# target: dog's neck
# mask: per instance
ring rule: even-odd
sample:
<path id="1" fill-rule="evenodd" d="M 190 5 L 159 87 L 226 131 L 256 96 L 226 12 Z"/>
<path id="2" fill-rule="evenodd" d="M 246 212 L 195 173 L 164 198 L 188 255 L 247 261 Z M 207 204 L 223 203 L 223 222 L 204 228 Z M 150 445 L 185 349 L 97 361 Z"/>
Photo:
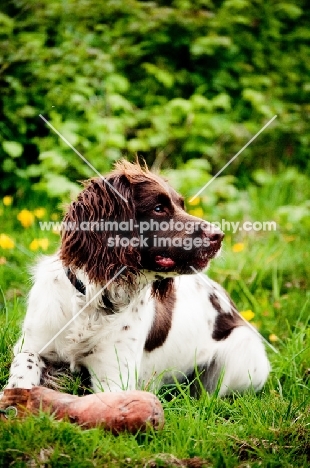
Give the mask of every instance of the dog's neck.
<path id="1" fill-rule="evenodd" d="M 177 275 L 176 273 L 159 273 L 148 270 L 142 270 L 139 275 L 134 275 L 131 282 L 120 277 L 117 282 L 112 282 L 106 286 L 104 285 L 91 283 L 88 278 L 87 274 L 81 270 L 73 271 L 69 268 L 65 268 L 66 275 L 71 283 L 75 288 L 77 293 L 81 296 L 85 296 L 85 302 L 93 304 L 94 308 L 101 311 L 106 315 L 111 315 L 120 312 L 128 307 L 130 303 L 136 301 L 139 297 L 145 293 L 145 289 L 151 287 L 152 293 L 155 297 L 160 298 L 163 291 L 168 290 L 164 286 L 167 279 Z"/>

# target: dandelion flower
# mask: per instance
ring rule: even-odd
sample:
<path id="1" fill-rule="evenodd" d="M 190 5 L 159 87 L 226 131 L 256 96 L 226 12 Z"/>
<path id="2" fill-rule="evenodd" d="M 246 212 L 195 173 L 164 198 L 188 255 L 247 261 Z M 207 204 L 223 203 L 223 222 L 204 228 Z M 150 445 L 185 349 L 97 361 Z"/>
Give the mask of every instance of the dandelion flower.
<path id="1" fill-rule="evenodd" d="M 30 250 L 35 251 L 39 249 L 39 240 L 37 239 L 33 239 L 31 243 L 29 245 Z"/>
<path id="2" fill-rule="evenodd" d="M 243 318 L 248 321 L 251 321 L 254 317 L 255 315 L 253 311 L 249 309 L 250 310 L 241 311 L 240 313 Z"/>
<path id="3" fill-rule="evenodd" d="M 201 198 L 199 197 L 195 197 L 194 199 L 190 200 L 186 203 L 188 203 L 188 205 L 192 206 L 196 206 L 200 204 Z"/>
<path id="4" fill-rule="evenodd" d="M 21 223 L 23 227 L 28 227 L 32 225 L 34 221 L 34 215 L 29 210 L 25 209 L 23 209 L 17 216 L 17 218 Z"/>
<path id="5" fill-rule="evenodd" d="M 39 219 L 43 218 L 46 212 L 46 209 L 42 207 L 35 209 L 33 212 L 34 215 Z"/>
<path id="6" fill-rule="evenodd" d="M 271 342 L 275 342 L 279 340 L 279 339 L 276 335 L 272 333 L 272 334 L 269 335 L 269 341 Z"/>
<path id="7" fill-rule="evenodd" d="M 35 251 L 40 249 L 41 248 L 43 250 L 47 250 L 47 249 L 49 245 L 49 241 L 47 238 L 43 238 L 41 239 L 33 239 L 29 246 L 30 250 Z"/>
<path id="8" fill-rule="evenodd" d="M 9 206 L 12 205 L 13 199 L 13 197 L 8 195 L 6 196 L 4 196 L 3 199 L 3 203 L 5 206 Z"/>
<path id="9" fill-rule="evenodd" d="M 42 249 L 43 250 L 47 250 L 49 245 L 49 240 L 46 238 L 41 238 L 43 239 L 39 239 L 39 245 Z"/>
<path id="10" fill-rule="evenodd" d="M 234 253 L 238 253 L 244 250 L 245 246 L 244 243 L 237 243 L 233 245 L 232 250 Z"/>
<path id="11" fill-rule="evenodd" d="M 13 240 L 8 236 L 5 234 L 0 234 L 0 247 L 3 249 L 10 249 L 14 248 L 15 244 Z"/>

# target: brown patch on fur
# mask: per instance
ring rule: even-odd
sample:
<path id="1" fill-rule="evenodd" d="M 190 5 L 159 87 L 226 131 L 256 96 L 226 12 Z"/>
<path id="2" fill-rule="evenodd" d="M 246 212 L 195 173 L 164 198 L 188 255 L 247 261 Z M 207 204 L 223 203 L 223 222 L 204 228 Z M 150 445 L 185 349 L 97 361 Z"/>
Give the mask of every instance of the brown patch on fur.
<path id="1" fill-rule="evenodd" d="M 174 282 L 174 278 L 166 278 L 162 280 L 157 280 L 152 283 L 152 291 L 151 293 L 154 298 L 159 300 L 163 300 L 165 298 L 169 297 L 169 295 L 173 293 Z"/>
<path id="2" fill-rule="evenodd" d="M 212 334 L 212 338 L 217 341 L 225 340 L 230 335 L 234 328 L 243 325 L 243 322 L 236 310 L 235 306 L 228 313 L 224 311 L 221 307 L 218 297 L 213 292 L 209 297 L 211 303 L 215 309 L 218 313 L 214 325 L 214 329 Z"/>
<path id="3" fill-rule="evenodd" d="M 214 308 L 218 313 L 219 314 L 223 314 L 224 312 L 222 308 L 221 307 L 218 297 L 215 293 L 211 293 L 213 294 L 210 294 L 209 299 L 211 303 Z"/>
<path id="4" fill-rule="evenodd" d="M 173 282 L 172 280 L 171 289 L 169 294 L 161 297 L 155 297 L 155 315 L 151 330 L 150 331 L 146 340 L 144 349 L 148 352 L 150 352 L 164 344 L 166 340 L 170 330 L 172 322 L 172 317 L 176 300 L 176 294 L 175 289 L 173 286 Z"/>

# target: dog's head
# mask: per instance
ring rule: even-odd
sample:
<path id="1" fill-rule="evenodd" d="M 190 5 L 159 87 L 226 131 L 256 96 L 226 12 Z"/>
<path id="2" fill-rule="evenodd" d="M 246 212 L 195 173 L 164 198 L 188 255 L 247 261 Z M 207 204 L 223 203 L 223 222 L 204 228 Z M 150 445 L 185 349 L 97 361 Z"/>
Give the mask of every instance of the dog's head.
<path id="1" fill-rule="evenodd" d="M 90 281 L 101 284 L 107 283 L 126 265 L 121 277 L 130 282 L 143 271 L 155 272 L 154 279 L 166 278 L 178 274 L 188 274 L 205 269 L 210 261 L 220 250 L 223 234 L 219 229 L 203 220 L 185 213 L 183 198 L 170 187 L 166 181 L 138 164 L 132 164 L 125 161 L 118 162 L 115 169 L 106 179 L 96 178 L 88 181 L 76 200 L 71 204 L 64 218 L 60 256 L 65 266 L 81 269 L 88 275 Z"/>

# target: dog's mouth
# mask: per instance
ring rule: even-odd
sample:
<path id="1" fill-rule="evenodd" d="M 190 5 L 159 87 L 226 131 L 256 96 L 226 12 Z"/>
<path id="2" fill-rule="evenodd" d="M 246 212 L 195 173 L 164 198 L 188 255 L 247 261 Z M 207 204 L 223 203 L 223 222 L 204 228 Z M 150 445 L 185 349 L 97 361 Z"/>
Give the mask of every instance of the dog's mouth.
<path id="1" fill-rule="evenodd" d="M 188 266 L 189 268 L 193 267 L 199 271 L 205 269 L 208 265 L 211 259 L 215 256 L 217 252 L 212 252 L 201 251 L 198 255 L 192 256 L 191 261 L 187 260 L 185 266 L 184 262 L 181 267 L 175 269 L 177 270 L 181 268 L 181 271 L 185 267 L 186 271 L 192 272 L 192 269 L 188 270 Z M 173 271 L 178 263 L 172 257 L 168 255 L 163 254 L 161 255 L 156 255 L 154 259 L 157 266 L 166 270 Z M 192 265 L 189 267 L 189 263 Z"/>
<path id="2" fill-rule="evenodd" d="M 155 263 L 160 266 L 166 268 L 172 268 L 174 267 L 176 263 L 172 258 L 164 256 L 158 255 L 155 258 Z"/>
<path id="3" fill-rule="evenodd" d="M 154 271 L 166 273 L 189 274 L 193 274 L 194 270 L 201 271 L 206 269 L 212 259 L 220 254 L 222 237 L 218 236 L 210 240 L 208 238 L 208 244 L 200 247 L 201 248 L 171 248 L 160 250 L 155 248 L 145 249 L 142 253 L 142 264 L 144 268 Z"/>

